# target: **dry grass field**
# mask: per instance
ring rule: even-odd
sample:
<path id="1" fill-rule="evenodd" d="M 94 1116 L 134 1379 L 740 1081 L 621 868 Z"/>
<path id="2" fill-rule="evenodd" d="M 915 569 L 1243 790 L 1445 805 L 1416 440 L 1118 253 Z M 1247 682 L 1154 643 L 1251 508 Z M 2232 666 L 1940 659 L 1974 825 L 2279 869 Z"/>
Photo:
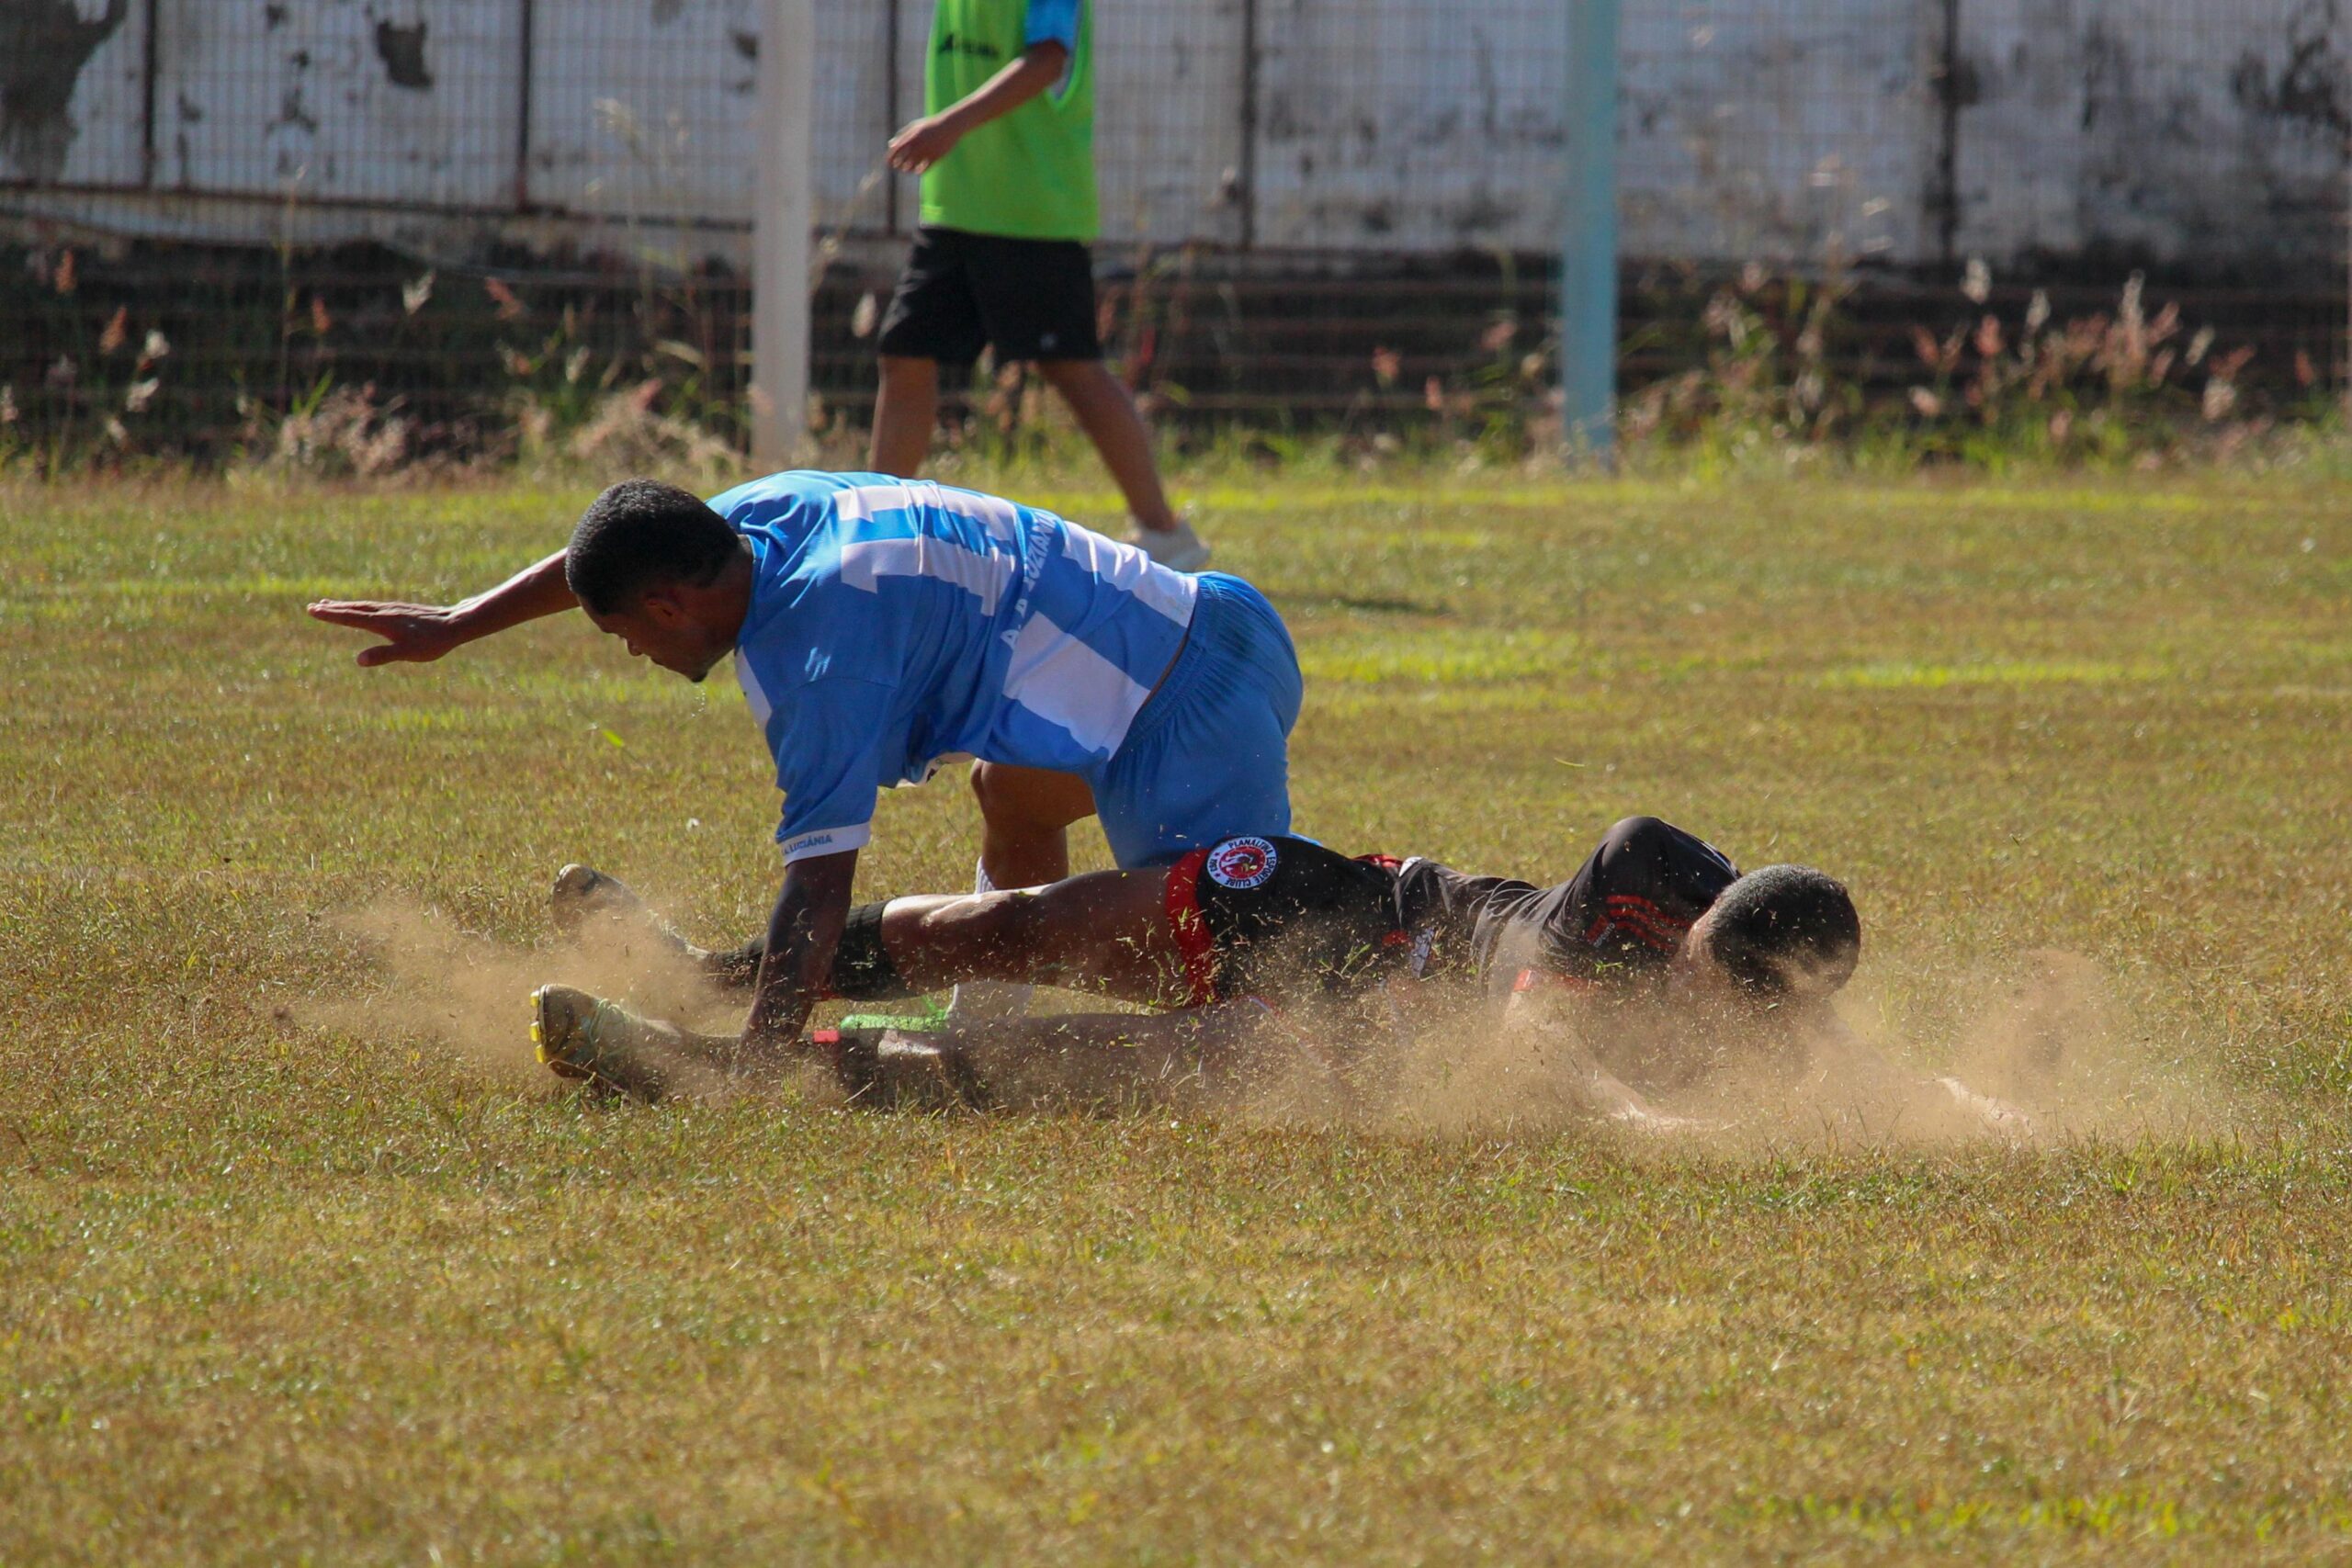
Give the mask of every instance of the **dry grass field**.
<path id="1" fill-rule="evenodd" d="M 1849 1021 L 1920 1067 L 1963 1064 L 2027 1015 L 2113 1070 L 2032 1146 L 1937 1143 L 1800 1117 L 1736 1148 L 1514 1123 L 1358 1126 L 1295 1117 L 888 1117 L 789 1090 L 663 1109 L 588 1107 L 522 1066 L 529 976 L 552 965 L 540 897 L 559 863 L 586 859 L 642 885 L 704 939 L 748 929 L 774 892 L 769 765 L 731 682 L 693 691 L 567 617 L 425 666 L 367 671 L 299 606 L 321 593 L 458 593 L 559 543 L 589 487 L 366 491 L 157 482 L 0 489 L 0 1562 L 1210 1561 L 2337 1558 L 2352 1552 L 2351 898 L 2352 493 L 2295 476 L 2020 483 L 1511 483 L 1437 476 L 1421 482 L 1277 479 L 1194 487 L 1204 531 L 1291 618 L 1310 681 L 1294 764 L 1300 827 L 1335 843 L 1560 877 L 1616 817 L 1655 811 L 1750 861 L 1811 860 L 1851 881 L 1871 936 Z M 949 783 L 888 799 L 864 878 L 882 891 L 962 886 L 977 842 L 968 799 Z M 1027 479 L 1022 495 L 1107 524 L 1108 497 Z"/>

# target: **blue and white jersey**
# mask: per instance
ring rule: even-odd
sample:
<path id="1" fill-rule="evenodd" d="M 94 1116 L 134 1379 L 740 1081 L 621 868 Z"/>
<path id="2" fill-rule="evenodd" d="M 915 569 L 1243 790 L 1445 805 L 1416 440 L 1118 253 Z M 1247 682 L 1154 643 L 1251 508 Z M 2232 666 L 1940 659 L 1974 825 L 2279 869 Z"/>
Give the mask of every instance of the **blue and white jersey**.
<path id="1" fill-rule="evenodd" d="M 1116 753 L 1145 701 L 1182 646 L 1198 593 L 1194 580 L 1155 564 L 1142 552 L 1035 509 L 969 491 L 873 474 L 792 471 L 749 482 L 709 502 L 751 544 L 756 567 L 752 600 L 736 648 L 737 676 L 764 731 L 786 802 L 778 835 L 786 861 L 854 850 L 868 842 L 877 788 L 923 781 L 942 756 L 959 752 L 1010 764 L 1082 773 Z"/>

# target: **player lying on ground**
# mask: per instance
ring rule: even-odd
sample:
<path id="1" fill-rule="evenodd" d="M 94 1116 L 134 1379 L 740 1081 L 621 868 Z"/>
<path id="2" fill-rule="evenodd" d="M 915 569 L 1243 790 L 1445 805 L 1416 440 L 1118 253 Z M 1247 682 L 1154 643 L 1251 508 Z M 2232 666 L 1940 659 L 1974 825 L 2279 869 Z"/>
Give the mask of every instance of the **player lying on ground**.
<path id="1" fill-rule="evenodd" d="M 449 607 L 361 602 L 314 603 L 311 615 L 386 637 L 360 653 L 362 665 L 435 659 L 467 642 L 576 605 L 638 655 L 698 682 L 729 652 L 786 796 L 779 837 L 786 869 L 752 982 L 754 998 L 740 1046 L 747 1060 L 775 1059 L 797 1041 L 832 961 L 880 788 L 923 781 L 944 755 L 969 752 L 987 824 L 982 876 L 994 886 L 1023 886 L 1065 875 L 1067 824 L 1097 814 L 1120 866 L 1159 865 L 1241 830 L 1289 824 L 1285 743 L 1302 696 L 1295 649 L 1274 609 L 1246 581 L 1223 574 L 1183 575 L 1052 514 L 966 490 L 876 475 L 793 472 L 747 483 L 709 502 L 647 479 L 614 485 L 587 508 L 566 548 L 481 595 Z"/>
<path id="2" fill-rule="evenodd" d="M 1162 1081 L 1190 1060 L 1210 1072 L 1265 1043 L 1272 1023 L 1264 1008 L 1411 982 L 1480 990 L 1502 1003 L 1505 1024 L 1582 1043 L 1571 1063 L 1586 1101 L 1611 1114 L 1648 1117 L 1644 1093 L 1679 1089 L 1705 1072 L 1710 1052 L 1744 1049 L 1795 1056 L 1813 1041 L 1844 1039 L 1826 1004 L 1854 971 L 1861 947 L 1859 919 L 1842 885 L 1811 867 L 1770 866 L 1744 877 L 1713 846 L 1654 818 L 1620 821 L 1572 878 L 1548 889 L 1511 878 L 1468 876 L 1426 859 L 1349 858 L 1305 840 L 1246 835 L 1193 852 L 1164 871 L 1100 873 L 1020 893 L 901 897 L 854 910 L 829 983 L 832 995 L 866 1003 L 900 1000 L 973 977 L 1053 984 L 1188 1012 L 1169 1020 L 1099 1017 L 1039 1023 L 1032 1054 L 1051 1056 L 1058 1083 L 1083 1073 L 1089 1045 L 1114 1041 L 1129 1050 L 1090 1053 L 1119 1087 Z M 639 1033 L 628 1014 L 574 992 L 550 987 L 538 1002 L 542 1055 L 552 1066 L 627 1075 L 632 1041 L 691 1049 L 684 1036 Z M 740 984 L 758 964 L 757 945 L 721 953 L 690 948 L 609 876 L 574 866 L 557 884 L 557 918 L 567 926 L 598 916 L 650 925 L 723 984 Z M 929 1049 L 964 1089 L 985 1096 L 990 1074 L 1027 1066 L 1019 1032 L 889 1036 L 903 1066 Z M 1627 1026 L 1638 999 L 1662 1000 L 1685 1022 L 1704 1020 L 1707 1048 L 1693 1050 L 1691 1032 Z M 1947 1083 L 1942 1090 L 1998 1124 L 2015 1114 Z M 873 1039 L 840 1041 L 870 1055 Z M 846 1063 L 853 1082 L 871 1060 Z"/>

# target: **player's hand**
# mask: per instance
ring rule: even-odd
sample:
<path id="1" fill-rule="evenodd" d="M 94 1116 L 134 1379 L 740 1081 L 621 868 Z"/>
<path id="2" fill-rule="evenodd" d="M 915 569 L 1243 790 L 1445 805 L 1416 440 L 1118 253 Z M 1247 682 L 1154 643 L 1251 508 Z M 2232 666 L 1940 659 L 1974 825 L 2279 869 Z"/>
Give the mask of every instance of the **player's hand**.
<path id="1" fill-rule="evenodd" d="M 890 139 L 887 154 L 890 167 L 901 173 L 918 175 L 927 171 L 956 145 L 963 133 L 943 117 L 933 116 L 912 120 Z"/>
<path id="2" fill-rule="evenodd" d="M 364 668 L 399 661 L 428 661 L 442 657 L 467 640 L 458 625 L 453 608 L 407 604 L 356 601 L 320 601 L 307 606 L 308 615 L 322 621 L 372 634 L 386 640 L 360 649 L 356 661 Z"/>

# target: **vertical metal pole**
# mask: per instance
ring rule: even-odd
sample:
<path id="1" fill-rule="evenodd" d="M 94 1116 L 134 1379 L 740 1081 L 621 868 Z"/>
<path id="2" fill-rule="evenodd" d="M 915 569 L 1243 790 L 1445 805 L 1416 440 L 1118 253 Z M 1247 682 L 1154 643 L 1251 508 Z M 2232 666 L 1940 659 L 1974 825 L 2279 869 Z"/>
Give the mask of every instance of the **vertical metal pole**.
<path id="1" fill-rule="evenodd" d="M 885 124 L 882 134 L 884 141 L 895 135 L 902 124 L 901 97 L 899 81 L 903 0 L 886 0 L 886 22 Z M 899 231 L 900 178 L 887 168 L 883 174 L 885 196 L 885 232 L 894 236 Z"/>
<path id="2" fill-rule="evenodd" d="M 1939 120 L 1935 178 L 1930 188 L 1930 200 L 1938 228 L 1939 258 L 1950 281 L 1956 278 L 1959 263 L 1957 238 L 1961 217 L 1957 176 L 1957 163 L 1961 105 L 1961 0 L 1943 0 L 1943 30 L 1939 61 L 1931 73 L 1939 101 Z"/>
<path id="3" fill-rule="evenodd" d="M 810 334 L 810 240 L 812 232 L 812 106 L 815 80 L 814 0 L 765 0 L 759 58 L 759 130 L 753 152 L 756 170 L 751 424 L 753 457 L 768 468 L 783 468 L 792 462 L 806 444 Z"/>
<path id="4" fill-rule="evenodd" d="M 517 107 L 515 155 L 513 175 L 513 207 L 517 213 L 528 213 L 531 205 L 529 174 L 536 62 L 535 0 L 520 0 L 518 52 L 520 65 Z"/>
<path id="5" fill-rule="evenodd" d="M 1566 149 L 1560 298 L 1563 434 L 1570 452 L 1607 463 L 1612 457 L 1618 309 L 1616 143 L 1618 49 L 1621 0 L 1568 0 L 1568 39 L 1566 61 Z"/>
<path id="6" fill-rule="evenodd" d="M 155 186 L 159 157 L 158 143 L 157 102 L 160 68 L 159 53 L 160 42 L 159 0 L 147 0 L 143 12 L 144 49 L 141 81 L 142 186 L 152 188 Z"/>
<path id="7" fill-rule="evenodd" d="M 1241 57 L 1238 182 L 1240 205 L 1238 243 L 1245 252 L 1254 247 L 1256 234 L 1258 141 L 1260 133 L 1258 108 L 1260 63 L 1259 53 L 1258 0 L 1241 0 Z"/>

